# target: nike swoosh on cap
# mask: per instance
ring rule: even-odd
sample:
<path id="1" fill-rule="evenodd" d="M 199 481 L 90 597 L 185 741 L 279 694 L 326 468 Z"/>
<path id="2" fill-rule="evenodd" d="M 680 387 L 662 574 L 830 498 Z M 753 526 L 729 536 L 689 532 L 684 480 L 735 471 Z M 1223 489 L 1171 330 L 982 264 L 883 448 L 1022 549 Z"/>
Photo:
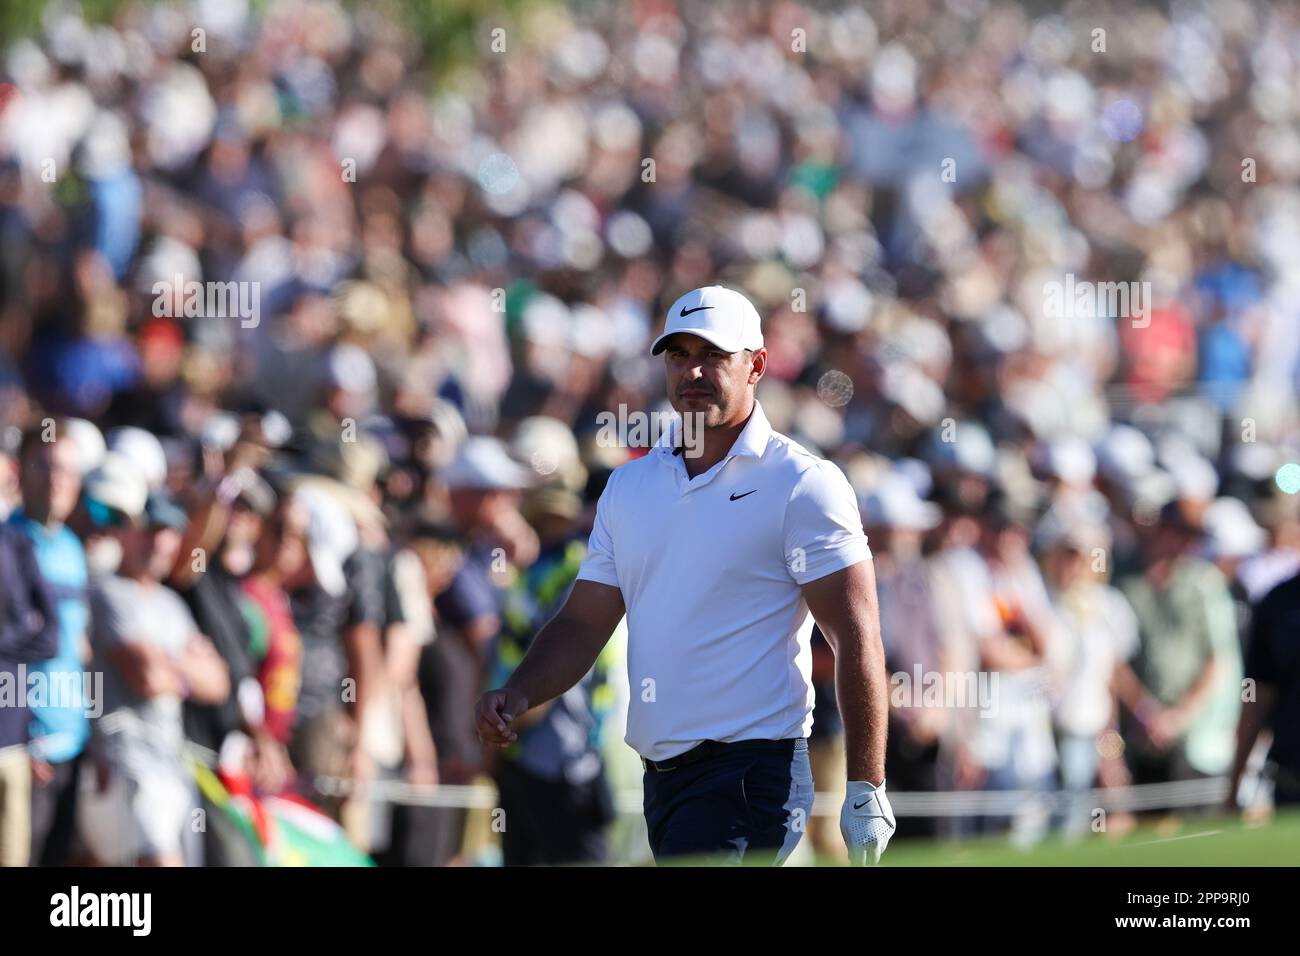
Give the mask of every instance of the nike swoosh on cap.
<path id="1" fill-rule="evenodd" d="M 707 305 L 705 306 L 696 307 L 689 309 L 683 307 L 679 314 L 682 318 L 697 311 L 714 308 Z"/>

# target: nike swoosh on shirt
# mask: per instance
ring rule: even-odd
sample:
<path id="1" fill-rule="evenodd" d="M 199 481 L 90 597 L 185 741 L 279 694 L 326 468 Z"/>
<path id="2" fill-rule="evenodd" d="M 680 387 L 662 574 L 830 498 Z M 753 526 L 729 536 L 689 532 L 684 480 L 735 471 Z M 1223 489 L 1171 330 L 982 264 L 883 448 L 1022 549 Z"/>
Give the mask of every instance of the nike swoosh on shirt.
<path id="1" fill-rule="evenodd" d="M 730 500 L 734 501 L 747 496 L 756 492 L 757 489 L 755 489 L 738 495 L 733 493 L 730 496 Z"/>
<path id="2" fill-rule="evenodd" d="M 696 307 L 689 309 L 683 307 L 679 314 L 681 318 L 698 311 L 714 308 L 710 306 L 702 306 L 700 307 Z"/>

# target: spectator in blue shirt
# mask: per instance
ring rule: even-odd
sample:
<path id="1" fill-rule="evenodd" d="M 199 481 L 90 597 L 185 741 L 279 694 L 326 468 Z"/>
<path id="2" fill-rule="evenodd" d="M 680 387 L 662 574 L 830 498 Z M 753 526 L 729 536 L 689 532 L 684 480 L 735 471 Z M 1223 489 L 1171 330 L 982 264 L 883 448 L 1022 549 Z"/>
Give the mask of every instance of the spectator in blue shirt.
<path id="1" fill-rule="evenodd" d="M 51 654 L 55 645 L 53 600 L 38 569 L 30 543 L 14 529 L 0 525 L 0 866 L 26 866 L 29 857 L 31 772 L 25 746 L 27 741 L 26 706 L 30 682 L 26 666 Z"/>
<path id="2" fill-rule="evenodd" d="M 22 505 L 8 520 L 32 542 L 36 560 L 54 598 L 57 620 L 57 647 L 53 656 L 38 665 L 48 678 L 62 677 L 58 684 L 83 689 L 88 640 L 87 568 L 84 549 L 75 534 L 64 523 L 77 503 L 81 482 L 77 450 L 61 420 L 47 421 L 48 429 L 40 425 L 25 432 L 19 452 Z M 40 865 L 66 865 L 74 834 L 77 767 L 89 736 L 88 710 L 92 701 L 50 700 L 31 709 L 32 814 L 31 831 L 31 861 Z"/>

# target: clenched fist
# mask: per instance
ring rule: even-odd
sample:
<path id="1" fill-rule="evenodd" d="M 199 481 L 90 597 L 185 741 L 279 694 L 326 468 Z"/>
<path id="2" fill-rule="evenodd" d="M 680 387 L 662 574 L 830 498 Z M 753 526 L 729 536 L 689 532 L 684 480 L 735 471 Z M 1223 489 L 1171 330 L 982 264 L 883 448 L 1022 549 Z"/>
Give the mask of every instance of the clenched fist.
<path id="1" fill-rule="evenodd" d="M 476 725 L 480 741 L 486 745 L 503 748 L 517 740 L 517 734 L 510 728 L 513 720 L 529 708 L 527 698 L 519 690 L 509 687 L 505 687 L 485 692 L 476 706 Z"/>

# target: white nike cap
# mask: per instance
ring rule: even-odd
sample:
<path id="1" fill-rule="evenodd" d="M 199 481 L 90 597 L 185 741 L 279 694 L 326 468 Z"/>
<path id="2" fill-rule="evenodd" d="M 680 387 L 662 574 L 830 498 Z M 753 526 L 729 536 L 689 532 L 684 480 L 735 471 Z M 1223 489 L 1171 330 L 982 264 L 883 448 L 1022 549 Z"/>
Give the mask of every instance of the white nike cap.
<path id="1" fill-rule="evenodd" d="M 680 297 L 669 309 L 663 333 L 652 343 L 652 356 L 662 352 L 669 337 L 678 333 L 694 334 L 703 338 L 724 351 L 731 353 L 745 349 L 756 350 L 763 347 L 760 317 L 752 303 L 742 293 L 717 285 L 692 290 Z"/>

